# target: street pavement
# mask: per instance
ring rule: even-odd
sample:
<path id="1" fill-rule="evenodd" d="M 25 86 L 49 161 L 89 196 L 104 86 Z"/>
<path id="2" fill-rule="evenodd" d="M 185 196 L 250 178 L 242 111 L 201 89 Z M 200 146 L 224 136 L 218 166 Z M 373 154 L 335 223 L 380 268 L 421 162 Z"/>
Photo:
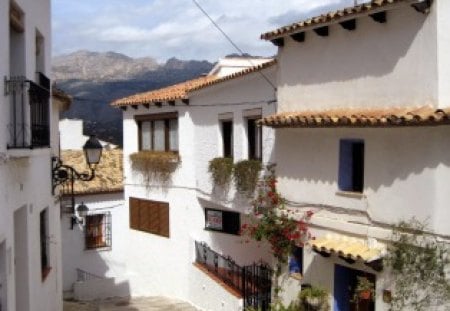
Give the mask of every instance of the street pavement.
<path id="1" fill-rule="evenodd" d="M 116 298 L 103 301 L 84 302 L 64 301 L 64 311 L 200 311 L 188 303 L 175 299 L 164 297 L 143 297 L 141 298 L 134 298 L 130 299 L 124 298 Z"/>

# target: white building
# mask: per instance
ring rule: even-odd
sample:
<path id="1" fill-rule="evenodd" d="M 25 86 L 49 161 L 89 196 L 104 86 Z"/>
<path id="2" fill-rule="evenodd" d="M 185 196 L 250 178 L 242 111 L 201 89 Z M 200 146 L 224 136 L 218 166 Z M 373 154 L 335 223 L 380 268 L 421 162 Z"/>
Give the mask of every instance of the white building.
<path id="1" fill-rule="evenodd" d="M 205 271 L 205 265 L 193 264 L 203 258 L 203 251 L 207 251 L 207 263 L 213 268 L 214 254 L 194 242 L 205 242 L 215 252 L 219 271 L 225 263 L 232 265 L 232 261 L 226 261 L 225 257 L 230 256 L 239 269 L 262 259 L 269 263 L 272 259 L 267 248 L 253 243 L 243 244 L 243 238 L 238 235 L 240 224 L 246 222 L 246 214 L 250 208 L 249 199 L 235 192 L 232 186 L 229 191 L 215 191 L 208 170 L 209 161 L 218 157 L 232 157 L 235 162 L 252 158 L 262 159 L 263 163 L 272 162 L 273 131 L 267 128 L 261 131 L 255 126 L 256 119 L 275 113 L 275 62 L 269 59 L 257 66 L 247 63 L 247 69 L 230 72 L 229 66 L 220 61 L 218 67 L 209 75 L 170 87 L 150 92 L 134 95 L 117 101 L 112 104 L 124 110 L 124 148 L 125 204 L 130 213 L 122 219 L 127 233 L 119 237 L 127 240 L 125 271 L 121 278 L 128 282 L 131 296 L 147 296 L 160 295 L 180 298 L 208 310 L 242 310 L 244 297 L 232 286 L 227 286 Z M 152 151 L 174 156 L 171 164 L 174 169 L 169 181 L 154 175 L 144 173 L 131 162 L 130 155 L 141 151 Z M 239 285 L 242 280 L 237 278 L 233 285 Z M 210 222 L 213 217 L 216 221 L 213 226 Z"/>
<path id="2" fill-rule="evenodd" d="M 129 290 L 125 287 L 115 283 L 117 277 L 125 274 L 125 260 L 128 255 L 126 251 L 128 242 L 125 220 L 129 212 L 124 207 L 123 188 L 122 149 L 115 150 L 103 150 L 101 161 L 96 169 L 95 178 L 91 181 L 76 181 L 74 186 L 75 202 L 76 207 L 83 203 L 89 209 L 87 216 L 75 218 L 70 203 L 68 209 L 62 208 L 61 229 L 63 274 L 63 290 L 67 298 L 72 297 L 81 300 L 99 299 L 115 296 L 129 296 Z M 83 150 L 61 150 L 61 157 L 64 163 L 73 167 L 79 172 L 85 172 L 89 169 L 85 162 Z M 70 201 L 70 193 L 65 193 L 62 202 Z"/>
<path id="3" fill-rule="evenodd" d="M 51 49 L 50 0 L 0 0 L 0 37 L 3 41 L 0 45 L 0 76 L 5 77 L 0 84 L 0 188 L 0 309 L 10 311 L 25 311 L 29 310 L 48 311 L 60 311 L 62 307 L 62 278 L 59 205 L 55 203 L 56 198 L 52 195 L 51 158 L 57 154 L 58 142 L 57 128 L 60 108 L 71 101 L 60 92 L 56 92 L 53 102 L 50 95 L 50 55 Z"/>
<path id="4" fill-rule="evenodd" d="M 89 139 L 89 136 L 83 134 L 83 120 L 77 119 L 63 119 L 59 121 L 60 143 L 60 150 L 81 150 L 86 141 Z M 118 147 L 118 146 L 109 142 L 99 140 L 102 145 L 104 149 L 114 149 Z"/>
<path id="5" fill-rule="evenodd" d="M 390 226 L 413 217 L 428 222 L 430 230 L 449 243 L 450 237 L 450 211 L 448 207 L 450 196 L 447 186 L 450 179 L 449 144 L 450 124 L 449 52 L 450 45 L 449 26 L 450 2 L 445 0 L 429 1 L 392 1 L 384 0 L 330 13 L 263 34 L 262 38 L 271 41 L 278 46 L 278 113 L 263 120 L 263 124 L 276 129 L 275 153 L 280 192 L 291 202 L 291 208 L 299 213 L 311 209 L 316 212 L 312 220 L 312 230 L 317 239 L 304 251 L 303 266 L 304 282 L 323 286 L 331 293 L 330 302 L 333 311 L 349 310 L 352 296 L 348 289 L 353 288 L 356 275 L 370 276 L 375 282 L 376 299 L 373 304 L 364 306 L 364 310 L 389 310 L 388 295 L 393 288 L 388 272 L 374 269 L 383 253 L 384 245 L 391 237 Z"/>

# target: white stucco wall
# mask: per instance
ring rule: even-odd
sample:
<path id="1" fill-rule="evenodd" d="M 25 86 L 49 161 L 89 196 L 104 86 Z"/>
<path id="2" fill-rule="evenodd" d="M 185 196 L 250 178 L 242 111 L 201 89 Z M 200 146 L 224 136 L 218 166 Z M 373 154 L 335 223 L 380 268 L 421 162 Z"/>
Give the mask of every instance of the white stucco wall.
<path id="1" fill-rule="evenodd" d="M 64 119 L 59 122 L 60 144 L 61 150 L 81 150 L 86 142 L 89 138 L 89 136 L 83 134 L 83 120 L 71 119 Z M 100 142 L 104 148 L 117 148 L 117 145 L 100 140 Z"/>
<path id="2" fill-rule="evenodd" d="M 312 204 L 320 204 L 347 209 L 348 213 L 355 211 L 367 213 L 372 221 L 391 224 L 414 217 L 423 221 L 427 220 L 432 230 L 444 235 L 449 235 L 450 231 L 447 224 L 450 217 L 446 202 L 450 199 L 445 187 L 450 176 L 450 164 L 447 160 L 448 148 L 446 141 L 450 128 L 445 127 L 426 127 L 387 129 L 281 129 L 276 133 L 277 147 L 276 152 L 280 191 L 291 201 Z M 339 192 L 338 185 L 339 149 L 339 140 L 348 138 L 356 138 L 365 140 L 364 190 L 362 196 L 346 196 Z M 349 220 L 342 216 L 335 216 L 341 220 Z"/>
<path id="3" fill-rule="evenodd" d="M 77 204 L 84 202 L 89 209 L 89 214 L 106 213 L 111 213 L 112 247 L 109 249 L 99 249 L 85 250 L 85 235 L 84 226 L 80 224 L 76 225 L 72 231 L 71 226 L 71 214 L 63 214 L 61 226 L 62 230 L 61 234 L 63 243 L 62 249 L 63 267 L 63 285 L 64 291 L 71 291 L 77 279 L 76 268 L 100 277 L 109 278 L 119 277 L 125 274 L 126 269 L 127 245 L 127 240 L 128 231 L 124 219 L 128 218 L 128 210 L 124 207 L 123 195 L 122 191 L 117 193 L 109 193 L 90 195 L 77 195 L 76 200 Z"/>
<path id="4" fill-rule="evenodd" d="M 0 273 L 7 273 L 0 277 L 4 282 L 0 295 L 2 299 L 2 308 L 9 311 L 16 310 L 16 301 L 24 302 L 29 307 L 22 310 L 39 310 L 60 311 L 62 307 L 62 287 L 59 224 L 59 208 L 51 194 L 51 185 L 50 170 L 52 148 L 29 150 L 7 150 L 10 96 L 4 96 L 4 83 L 0 83 L 0 112 L 0 216 L 0 242 L 5 248 L 0 261 L 6 262 L 6 269 Z M 25 51 L 24 64 L 19 65 L 24 69 L 23 73 L 29 80 L 35 80 L 36 65 L 35 56 L 35 41 L 36 29 L 45 37 L 44 60 L 43 73 L 50 77 L 51 42 L 50 21 L 50 0 L 17 0 L 16 2 L 25 13 L 25 29 L 24 33 Z M 9 12 L 9 0 L 0 0 L 0 37 L 4 39 L 0 47 L 0 75 L 10 77 Z M 48 207 L 49 225 L 49 239 L 48 243 L 49 249 L 51 270 L 44 282 L 41 276 L 39 220 L 40 211 Z M 26 241 L 21 245 L 15 245 L 14 231 L 17 231 L 17 241 Z M 51 132 L 57 130 L 57 124 L 51 124 Z M 14 253 L 20 248 L 25 249 L 27 253 Z M 14 214 L 21 220 L 14 221 Z M 18 270 L 24 279 L 19 279 Z M 51 116 L 55 113 L 50 107 Z M 56 143 L 52 140 L 52 147 Z M 16 269 L 13 265 L 16 260 Z M 23 280 L 27 280 L 25 286 Z"/>
<path id="5" fill-rule="evenodd" d="M 302 44 L 285 37 L 285 46 L 279 49 L 279 74 L 278 97 L 280 111 L 294 111 L 298 110 L 351 107 L 418 106 L 432 105 L 442 107 L 450 105 L 447 93 L 448 88 L 441 87 L 441 93 L 438 85 L 438 48 L 440 57 L 439 61 L 444 65 L 448 56 L 448 42 L 441 40 L 448 36 L 446 24 L 448 9 L 439 13 L 440 29 L 438 37 L 438 7 L 443 8 L 449 5 L 443 1 L 436 1 L 428 15 L 417 12 L 408 5 L 387 11 L 387 22 L 383 24 L 375 22 L 368 16 L 357 18 L 357 28 L 353 31 L 344 30 L 339 24 L 329 26 L 329 37 L 320 37 L 311 30 L 306 32 L 306 40 Z M 446 66 L 439 66 L 441 74 L 448 73 Z"/>
<path id="6" fill-rule="evenodd" d="M 126 177 L 125 188 L 125 206 L 130 196 L 145 199 L 170 202 L 170 239 L 130 229 L 128 236 L 129 254 L 127 261 L 127 273 L 125 277 L 129 282 L 132 296 L 153 295 L 162 295 L 175 297 L 193 302 L 200 307 L 213 310 L 223 310 L 217 298 L 197 290 L 199 282 L 192 281 L 195 257 L 194 241 L 205 241 L 214 250 L 224 255 L 230 255 L 239 265 L 245 265 L 261 259 L 271 261 L 267 247 L 251 243 L 244 243 L 242 237 L 208 231 L 204 231 L 204 207 L 227 209 L 244 212 L 247 208 L 242 206 L 242 202 L 219 202 L 211 193 L 210 179 L 207 169 L 209 160 L 219 156 L 219 130 L 218 114 L 224 112 L 232 112 L 235 119 L 234 132 L 235 161 L 246 158 L 248 154 L 244 150 L 244 128 L 242 120 L 243 110 L 262 108 L 264 114 L 272 113 L 275 108 L 275 103 L 267 104 L 274 99 L 273 91 L 260 75 L 256 73 L 248 76 L 211 87 L 190 96 L 190 106 L 177 102 L 175 107 L 166 106 L 149 109 L 139 106 L 137 110 L 129 109 L 124 113 L 124 172 Z M 179 111 L 179 153 L 182 161 L 172 177 L 172 185 L 162 189 L 158 186 L 145 187 L 138 172 L 133 172 L 130 166 L 129 155 L 138 150 L 137 125 L 133 118 L 134 115 Z M 264 129 L 264 161 L 273 160 L 270 151 L 273 140 L 272 130 Z M 206 276 L 201 283 L 209 288 L 216 288 L 214 282 Z M 224 296 L 225 306 L 234 306 L 237 299 Z M 264 73 L 274 80 L 275 71 L 273 67 Z M 128 227 L 128 219 L 124 219 L 124 224 Z"/>

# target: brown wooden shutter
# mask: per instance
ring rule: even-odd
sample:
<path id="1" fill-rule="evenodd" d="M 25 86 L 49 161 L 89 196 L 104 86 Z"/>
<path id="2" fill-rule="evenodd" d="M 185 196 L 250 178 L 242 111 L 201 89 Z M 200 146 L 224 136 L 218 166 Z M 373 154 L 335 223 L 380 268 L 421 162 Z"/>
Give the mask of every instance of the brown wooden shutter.
<path id="1" fill-rule="evenodd" d="M 129 204 L 130 208 L 130 228 L 166 237 L 170 236 L 169 204 L 160 202 L 130 198 Z"/>
<path id="2" fill-rule="evenodd" d="M 159 234 L 162 236 L 169 238 L 170 236 L 169 207 L 169 205 L 164 203 L 160 203 L 159 210 Z"/>
<path id="3" fill-rule="evenodd" d="M 140 200 L 135 198 L 130 198 L 129 201 L 130 222 L 130 228 L 137 230 L 140 230 L 139 222 L 140 206 Z"/>

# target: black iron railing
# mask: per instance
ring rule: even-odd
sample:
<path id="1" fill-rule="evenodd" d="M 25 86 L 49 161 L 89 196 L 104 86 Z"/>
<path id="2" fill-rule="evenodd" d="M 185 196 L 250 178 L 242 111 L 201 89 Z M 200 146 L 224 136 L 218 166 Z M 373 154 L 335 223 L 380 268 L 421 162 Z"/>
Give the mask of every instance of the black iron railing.
<path id="1" fill-rule="evenodd" d="M 5 95 L 10 97 L 10 111 L 8 128 L 9 134 L 9 141 L 7 146 L 9 149 L 18 148 L 37 148 L 50 146 L 50 86 L 50 81 L 43 73 L 38 73 L 38 83 L 28 80 L 24 76 L 10 77 L 9 79 L 5 78 Z"/>
<path id="2" fill-rule="evenodd" d="M 214 251 L 205 243 L 195 241 L 196 253 L 196 262 L 206 268 L 209 272 L 213 274 L 229 286 L 237 291 L 242 295 L 244 302 L 244 308 L 251 307 L 263 311 L 269 310 L 271 299 L 272 269 L 267 264 L 261 263 L 255 263 L 252 265 L 242 267 L 236 264 L 232 258 L 223 256 Z"/>
<path id="3" fill-rule="evenodd" d="M 90 280 L 103 279 L 105 278 L 88 272 L 78 268 L 76 269 L 77 277 L 77 281 L 80 282 L 85 282 Z"/>

